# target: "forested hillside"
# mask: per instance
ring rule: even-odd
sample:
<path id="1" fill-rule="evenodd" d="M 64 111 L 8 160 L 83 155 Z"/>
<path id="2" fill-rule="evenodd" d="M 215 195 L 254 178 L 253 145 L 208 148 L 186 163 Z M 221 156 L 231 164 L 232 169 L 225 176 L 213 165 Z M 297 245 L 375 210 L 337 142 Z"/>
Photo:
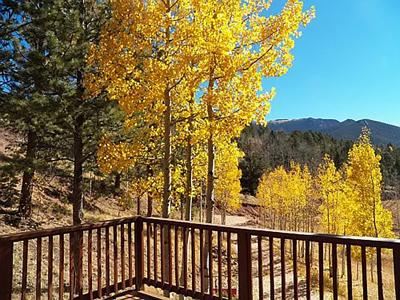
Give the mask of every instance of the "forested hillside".
<path id="1" fill-rule="evenodd" d="M 393 144 L 400 148 L 400 127 L 378 121 L 367 119 L 357 120 L 348 119 L 342 122 L 332 119 L 310 118 L 303 118 L 301 119 L 291 119 L 274 120 L 269 122 L 269 128 L 275 131 L 279 131 L 290 132 L 298 130 L 299 131 L 312 131 L 325 133 L 330 135 L 337 139 L 355 140 L 359 137 L 361 130 L 364 126 L 368 127 L 371 133 L 371 137 L 374 144 L 379 145 Z"/>
<path id="2" fill-rule="evenodd" d="M 295 131 L 291 132 L 275 131 L 260 125 L 252 124 L 243 131 L 239 141 L 239 146 L 246 155 L 241 162 L 242 176 L 241 182 L 243 191 L 254 195 L 257 187 L 260 176 L 267 170 L 272 170 L 281 165 L 289 169 L 291 160 L 303 165 L 307 165 L 311 172 L 315 172 L 322 161 L 325 154 L 328 154 L 332 159 L 337 167 L 341 167 L 347 158 L 348 152 L 354 142 L 347 140 L 339 140 L 334 138 L 327 134 L 310 131 Z M 399 193 L 400 173 L 400 149 L 392 145 L 385 146 L 376 146 L 376 150 L 382 156 L 381 163 L 381 170 L 383 175 L 384 191 L 385 198 L 393 198 Z"/>

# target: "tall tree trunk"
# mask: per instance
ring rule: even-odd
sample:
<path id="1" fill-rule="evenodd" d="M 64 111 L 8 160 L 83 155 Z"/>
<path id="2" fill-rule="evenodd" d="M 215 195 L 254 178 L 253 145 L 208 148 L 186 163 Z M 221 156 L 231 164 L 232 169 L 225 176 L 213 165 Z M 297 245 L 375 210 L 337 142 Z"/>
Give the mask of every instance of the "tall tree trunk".
<path id="1" fill-rule="evenodd" d="M 81 112 L 74 117 L 73 146 L 74 167 L 73 174 L 73 190 L 72 194 L 73 214 L 73 225 L 81 225 L 83 221 L 83 160 L 84 162 L 83 153 L 83 127 L 85 119 Z M 74 262 L 74 294 L 81 294 L 83 284 L 82 280 L 83 276 L 79 273 L 82 272 L 83 242 L 83 234 L 80 232 L 76 232 L 72 237 L 72 242 Z M 83 100 L 83 93 L 84 89 L 83 84 L 83 74 L 79 69 L 77 72 L 77 107 L 78 109 Z"/>
<path id="2" fill-rule="evenodd" d="M 169 87 L 166 87 L 164 94 L 164 102 L 166 107 L 164 113 L 164 155 L 162 163 L 163 177 L 163 191 L 162 214 L 163 218 L 170 218 L 171 202 L 171 101 Z M 164 263 L 162 271 L 164 278 L 168 278 L 169 266 L 169 244 L 170 242 L 168 238 L 168 227 L 164 225 L 162 234 L 163 234 L 163 256 Z M 165 291 L 163 296 L 169 296 L 169 292 Z M 169 29 L 167 29 L 167 40 L 169 40 Z"/>
<path id="3" fill-rule="evenodd" d="M 137 215 L 141 215 L 141 196 L 140 196 L 138 197 L 137 198 Z"/>
<path id="4" fill-rule="evenodd" d="M 190 221 L 192 220 L 192 206 L 193 200 L 192 196 L 193 174 L 193 167 L 192 158 L 193 154 L 192 139 L 191 133 L 193 130 L 193 117 L 192 106 L 194 103 L 194 95 L 192 95 L 190 105 L 190 113 L 189 122 L 189 135 L 186 142 L 187 143 L 186 148 L 186 179 L 185 202 L 185 220 Z"/>
<path id="5" fill-rule="evenodd" d="M 152 217 L 153 207 L 153 199 L 151 193 L 148 193 L 147 196 L 147 217 Z"/>
<path id="6" fill-rule="evenodd" d="M 164 143 L 162 167 L 163 173 L 163 193 L 162 218 L 168 218 L 170 214 L 171 196 L 171 135 L 171 104 L 170 93 L 167 87 L 164 94 L 165 98 L 165 105 L 166 107 L 164 113 L 164 138 L 163 136 Z"/>
<path id="7" fill-rule="evenodd" d="M 191 140 L 189 136 L 187 140 L 186 155 L 186 174 L 185 197 L 185 221 L 192 221 L 192 177 L 193 173 L 192 169 L 192 149 Z M 190 249 L 189 238 L 189 230 L 185 231 L 184 239 L 183 243 L 189 246 L 185 249 Z M 183 276 L 186 263 L 182 260 L 180 284 L 183 286 L 184 282 L 184 278 Z M 184 295 L 180 295 L 179 299 L 184 299 Z M 191 130 L 191 126 L 189 124 L 189 131 Z M 190 233 L 193 234 L 193 232 Z M 183 259 L 183 253 L 182 256 Z"/>
<path id="8" fill-rule="evenodd" d="M 74 140 L 73 149 L 74 159 L 73 190 L 72 194 L 73 210 L 73 225 L 80 225 L 83 221 L 83 159 L 83 146 L 82 135 L 84 119 L 82 115 L 78 115 L 74 121 Z"/>
<path id="9" fill-rule="evenodd" d="M 37 135 L 33 129 L 29 129 L 27 136 L 26 158 L 26 162 L 25 169 L 23 173 L 22 184 L 21 189 L 21 193 L 18 212 L 25 218 L 30 217 L 32 213 L 32 200 L 33 182 L 35 171 L 34 161 L 36 157 Z"/>
<path id="10" fill-rule="evenodd" d="M 120 193 L 121 185 L 121 173 L 117 172 L 115 176 L 114 185 L 114 194 L 116 195 Z"/>
<path id="11" fill-rule="evenodd" d="M 212 223 L 213 219 L 214 201 L 214 174 L 215 160 L 214 145 L 212 133 L 211 132 L 207 145 L 208 168 L 207 176 L 206 199 L 206 222 L 208 223 Z"/>
<path id="12" fill-rule="evenodd" d="M 190 141 L 188 141 L 187 149 L 186 166 L 187 170 L 186 171 L 186 176 L 185 207 L 185 220 L 190 221 L 192 220 L 192 201 L 193 203 L 192 194 L 192 178 L 193 174 L 192 167 L 192 146 Z"/>
<path id="13" fill-rule="evenodd" d="M 207 104 L 207 108 L 208 120 L 211 127 L 210 128 L 209 137 L 207 143 L 207 158 L 208 162 L 207 169 L 206 197 L 206 223 L 213 223 L 214 201 L 214 186 L 215 152 L 214 140 L 213 129 L 214 114 L 213 110 L 212 105 L 209 100 Z M 212 243 L 212 236 L 210 240 L 207 232 L 206 230 L 203 256 L 203 260 L 205 263 L 204 277 L 205 287 L 206 290 L 211 289 L 208 285 L 209 272 L 208 267 L 209 263 L 209 259 L 213 258 L 208 256 L 209 250 L 212 245 L 209 245 L 209 241 Z M 210 95 L 212 91 L 214 83 L 213 76 L 213 71 L 211 71 L 209 83 L 208 88 L 208 94 Z"/>

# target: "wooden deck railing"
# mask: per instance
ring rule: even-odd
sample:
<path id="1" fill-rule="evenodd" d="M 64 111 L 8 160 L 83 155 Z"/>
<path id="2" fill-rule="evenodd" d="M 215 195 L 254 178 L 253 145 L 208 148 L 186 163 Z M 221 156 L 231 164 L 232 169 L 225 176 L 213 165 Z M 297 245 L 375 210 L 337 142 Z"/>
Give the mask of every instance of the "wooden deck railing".
<path id="1" fill-rule="evenodd" d="M 295 299 L 302 298 L 311 299 L 329 297 L 337 299 L 341 296 L 348 299 L 361 297 L 365 299 L 400 299 L 400 241 L 374 238 L 351 237 L 222 226 L 210 224 L 187 222 L 168 219 L 135 217 L 77 226 L 0 236 L 0 299 L 38 299 L 45 296 L 49 299 L 91 299 L 143 289 L 145 285 L 199 299 Z M 74 253 L 72 244 L 80 250 Z"/>

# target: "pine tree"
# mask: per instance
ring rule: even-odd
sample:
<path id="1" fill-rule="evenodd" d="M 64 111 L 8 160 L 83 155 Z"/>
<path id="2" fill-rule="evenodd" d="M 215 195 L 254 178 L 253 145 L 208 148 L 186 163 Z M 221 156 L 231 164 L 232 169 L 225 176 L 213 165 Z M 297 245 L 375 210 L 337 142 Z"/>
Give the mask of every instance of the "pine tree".
<path id="1" fill-rule="evenodd" d="M 52 36 L 49 32 L 56 22 L 55 13 L 52 6 L 52 0 L 26 2 L 16 1 L 1 2 L 1 29 L 2 33 L 1 58 L 1 66 L 2 72 L 1 87 L 2 99 L 0 103 L 1 117 L 6 128 L 23 137 L 23 142 L 19 145 L 23 153 L 22 157 L 15 155 L 12 162 L 13 168 L 23 173 L 22 177 L 21 192 L 18 211 L 24 217 L 30 217 L 32 212 L 32 198 L 34 177 L 39 167 L 43 165 L 46 157 L 42 150 L 46 142 L 46 135 L 54 129 L 54 117 L 53 113 L 59 100 L 52 94 L 51 89 L 57 87 L 57 82 L 53 81 L 54 69 L 57 62 L 53 54 Z"/>

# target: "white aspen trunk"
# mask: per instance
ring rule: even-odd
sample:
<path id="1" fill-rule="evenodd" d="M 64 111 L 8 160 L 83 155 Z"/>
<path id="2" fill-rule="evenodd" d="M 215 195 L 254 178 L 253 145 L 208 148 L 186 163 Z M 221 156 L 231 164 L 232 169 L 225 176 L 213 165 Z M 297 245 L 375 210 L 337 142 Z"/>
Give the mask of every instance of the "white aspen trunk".
<path id="1" fill-rule="evenodd" d="M 210 126 L 210 130 L 208 139 L 207 144 L 207 158 L 208 162 L 207 167 L 206 199 L 206 223 L 213 223 L 214 201 L 214 179 L 215 157 L 215 150 L 213 130 L 212 126 L 214 119 L 214 114 L 212 105 L 209 100 L 207 104 L 207 116 Z M 205 275 L 205 290 L 208 291 L 212 287 L 209 287 L 209 272 L 208 267 L 209 263 L 209 259 L 213 258 L 208 256 L 209 248 L 213 245 L 209 245 L 209 234 L 206 230 L 203 257 L 205 264 L 204 277 Z M 208 90 L 208 96 L 212 93 L 214 82 L 213 75 L 214 71 L 211 69 Z M 212 243 L 212 236 L 211 241 Z"/>
<path id="2" fill-rule="evenodd" d="M 192 221 L 192 180 L 193 175 L 192 160 L 192 150 L 191 139 L 190 134 L 187 140 L 186 159 L 186 179 L 185 202 L 185 221 Z M 185 266 L 187 262 L 183 262 L 183 252 L 182 255 L 182 266 L 180 283 L 182 287 L 184 283 L 184 276 L 183 278 L 184 270 Z M 189 240 L 189 231 L 187 230 L 184 236 L 184 243 L 188 245 L 186 249 L 190 249 Z M 189 120 L 189 133 L 192 129 L 192 114 Z M 184 299 L 185 297 L 181 294 L 178 299 Z"/>
<path id="3" fill-rule="evenodd" d="M 200 199 L 200 214 L 199 218 L 200 222 L 203 222 L 203 195 L 201 192 Z"/>

